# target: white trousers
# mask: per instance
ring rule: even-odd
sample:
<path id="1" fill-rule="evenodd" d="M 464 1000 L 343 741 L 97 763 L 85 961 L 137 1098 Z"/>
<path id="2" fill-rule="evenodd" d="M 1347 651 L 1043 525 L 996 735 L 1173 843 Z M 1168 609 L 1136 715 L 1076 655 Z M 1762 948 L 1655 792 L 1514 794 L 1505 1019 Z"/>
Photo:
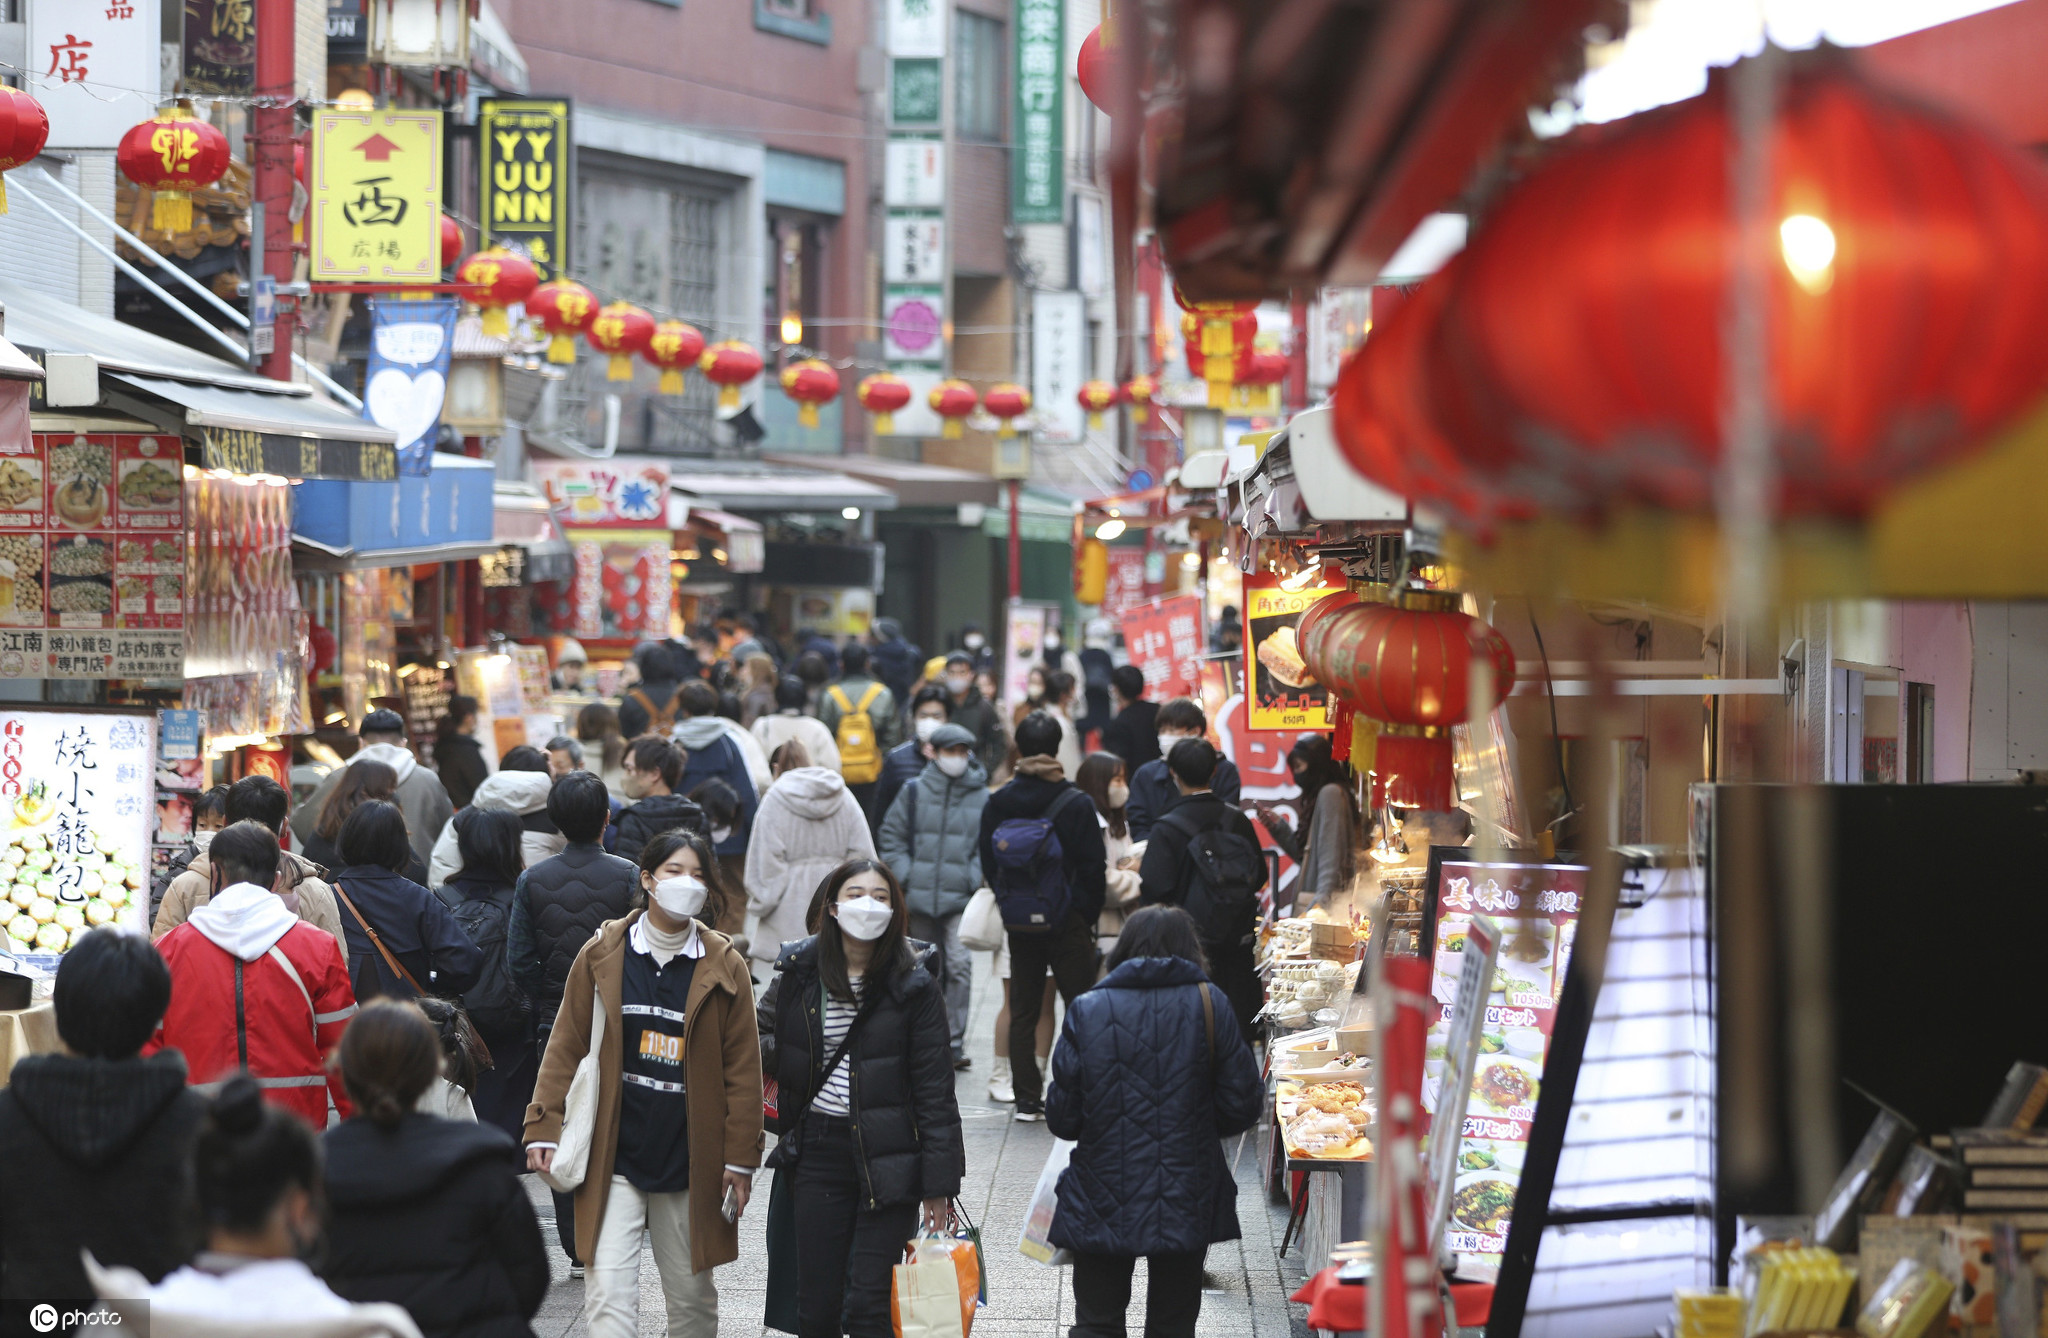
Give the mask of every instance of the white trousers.
<path id="1" fill-rule="evenodd" d="M 623 1177 L 614 1174 L 586 1282 L 586 1317 L 590 1338 L 637 1338 L 640 1255 L 643 1229 L 648 1235 L 667 1306 L 667 1338 L 716 1338 L 718 1331 L 718 1300 L 712 1272 L 692 1273 L 688 1192 L 645 1194 Z"/>

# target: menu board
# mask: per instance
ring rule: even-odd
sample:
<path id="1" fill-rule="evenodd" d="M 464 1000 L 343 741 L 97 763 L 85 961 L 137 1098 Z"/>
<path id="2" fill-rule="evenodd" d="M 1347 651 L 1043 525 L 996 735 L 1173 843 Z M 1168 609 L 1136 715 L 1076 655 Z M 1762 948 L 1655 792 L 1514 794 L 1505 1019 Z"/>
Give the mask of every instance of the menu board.
<path id="1" fill-rule="evenodd" d="M 1476 915 L 1490 916 L 1499 926 L 1498 958 L 1485 997 L 1478 1058 L 1462 1132 L 1444 1242 L 1455 1253 L 1499 1256 L 1504 1250 L 1555 1018 L 1586 887 L 1585 866 L 1444 860 L 1432 852 L 1428 925 L 1433 965 L 1431 990 L 1436 1012 L 1425 1053 L 1423 1107 L 1435 1114 L 1450 1052 L 1456 1048 L 1456 1005 L 1467 937 Z"/>
<path id="2" fill-rule="evenodd" d="M 59 955 L 91 928 L 112 922 L 141 933 L 146 930 L 150 839 L 155 813 L 153 712 L 80 711 L 21 708 L 0 711 L 0 910 L 9 953 Z"/>
<path id="3" fill-rule="evenodd" d="M 1273 573 L 1250 573 L 1243 577 L 1247 728 L 1253 730 L 1323 731 L 1330 728 L 1327 690 L 1310 675 L 1301 659 L 1294 633 L 1302 612 L 1321 599 L 1346 587 L 1334 568 L 1326 568 L 1313 582 L 1297 589 L 1284 588 L 1281 577 Z"/>

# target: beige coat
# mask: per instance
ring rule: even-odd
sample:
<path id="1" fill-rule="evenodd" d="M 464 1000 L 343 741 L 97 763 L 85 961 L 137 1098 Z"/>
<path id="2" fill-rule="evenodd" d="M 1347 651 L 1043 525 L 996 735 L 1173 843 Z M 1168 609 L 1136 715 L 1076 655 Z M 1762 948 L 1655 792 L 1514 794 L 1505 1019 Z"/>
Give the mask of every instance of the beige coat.
<path id="1" fill-rule="evenodd" d="M 291 903 L 300 919 L 331 934 L 341 946 L 343 960 L 348 961 L 348 950 L 337 902 L 328 884 L 319 876 L 324 869 L 294 852 L 282 851 L 274 891 Z M 210 866 L 207 854 L 202 852 L 169 884 L 151 931 L 152 940 L 158 940 L 188 919 L 193 909 L 210 901 Z"/>
<path id="2" fill-rule="evenodd" d="M 719 1186 L 725 1166 L 759 1167 L 764 1145 L 760 1053 L 752 984 L 746 961 L 724 934 L 703 929 L 705 953 L 696 965 L 686 1006 L 685 1055 L 691 1185 L 689 1229 L 693 1272 L 702 1272 L 738 1258 L 738 1227 L 723 1220 Z M 606 1013 L 606 1044 L 599 1058 L 599 1097 L 586 1175 L 574 1196 L 578 1258 L 593 1260 L 614 1167 L 621 1106 L 622 1056 L 620 1047 L 623 967 L 629 929 L 639 912 L 604 924 L 579 953 L 572 966 L 524 1123 L 523 1144 L 559 1142 L 569 1081 L 588 1050 L 594 1000 L 601 996 Z"/>

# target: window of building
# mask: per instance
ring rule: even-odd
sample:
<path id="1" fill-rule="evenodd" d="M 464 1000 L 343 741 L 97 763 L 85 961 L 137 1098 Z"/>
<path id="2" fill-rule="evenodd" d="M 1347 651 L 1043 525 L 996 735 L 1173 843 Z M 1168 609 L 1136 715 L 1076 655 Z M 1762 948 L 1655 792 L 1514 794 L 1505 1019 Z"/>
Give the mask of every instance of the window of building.
<path id="1" fill-rule="evenodd" d="M 831 44 L 832 22 L 830 15 L 821 12 L 823 0 L 754 0 L 754 18 L 757 29 L 823 45 Z"/>
<path id="2" fill-rule="evenodd" d="M 956 10 L 953 32 L 953 60 L 955 76 L 954 130 L 958 139 L 996 141 L 1002 139 L 1007 75 L 1005 56 L 1005 26 L 1001 21 L 962 10 Z"/>

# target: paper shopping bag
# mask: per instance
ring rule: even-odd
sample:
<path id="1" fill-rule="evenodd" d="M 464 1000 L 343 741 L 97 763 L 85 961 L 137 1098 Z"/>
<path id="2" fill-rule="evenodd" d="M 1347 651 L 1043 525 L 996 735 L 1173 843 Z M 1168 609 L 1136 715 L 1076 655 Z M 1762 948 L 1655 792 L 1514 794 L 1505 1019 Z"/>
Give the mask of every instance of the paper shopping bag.
<path id="1" fill-rule="evenodd" d="M 1057 1187 L 1060 1176 L 1069 1163 L 1075 1142 L 1057 1139 L 1037 1183 L 1025 1221 L 1019 1247 L 1020 1253 L 1040 1264 L 1056 1267 L 1072 1262 L 1069 1252 L 1051 1245 L 1049 1233 L 1057 1207 Z"/>
<path id="2" fill-rule="evenodd" d="M 952 1252 L 952 1242 L 941 1236 L 926 1236 L 916 1241 L 909 1261 L 894 1267 L 891 1306 L 896 1338 L 966 1338 L 959 1278 Z"/>

